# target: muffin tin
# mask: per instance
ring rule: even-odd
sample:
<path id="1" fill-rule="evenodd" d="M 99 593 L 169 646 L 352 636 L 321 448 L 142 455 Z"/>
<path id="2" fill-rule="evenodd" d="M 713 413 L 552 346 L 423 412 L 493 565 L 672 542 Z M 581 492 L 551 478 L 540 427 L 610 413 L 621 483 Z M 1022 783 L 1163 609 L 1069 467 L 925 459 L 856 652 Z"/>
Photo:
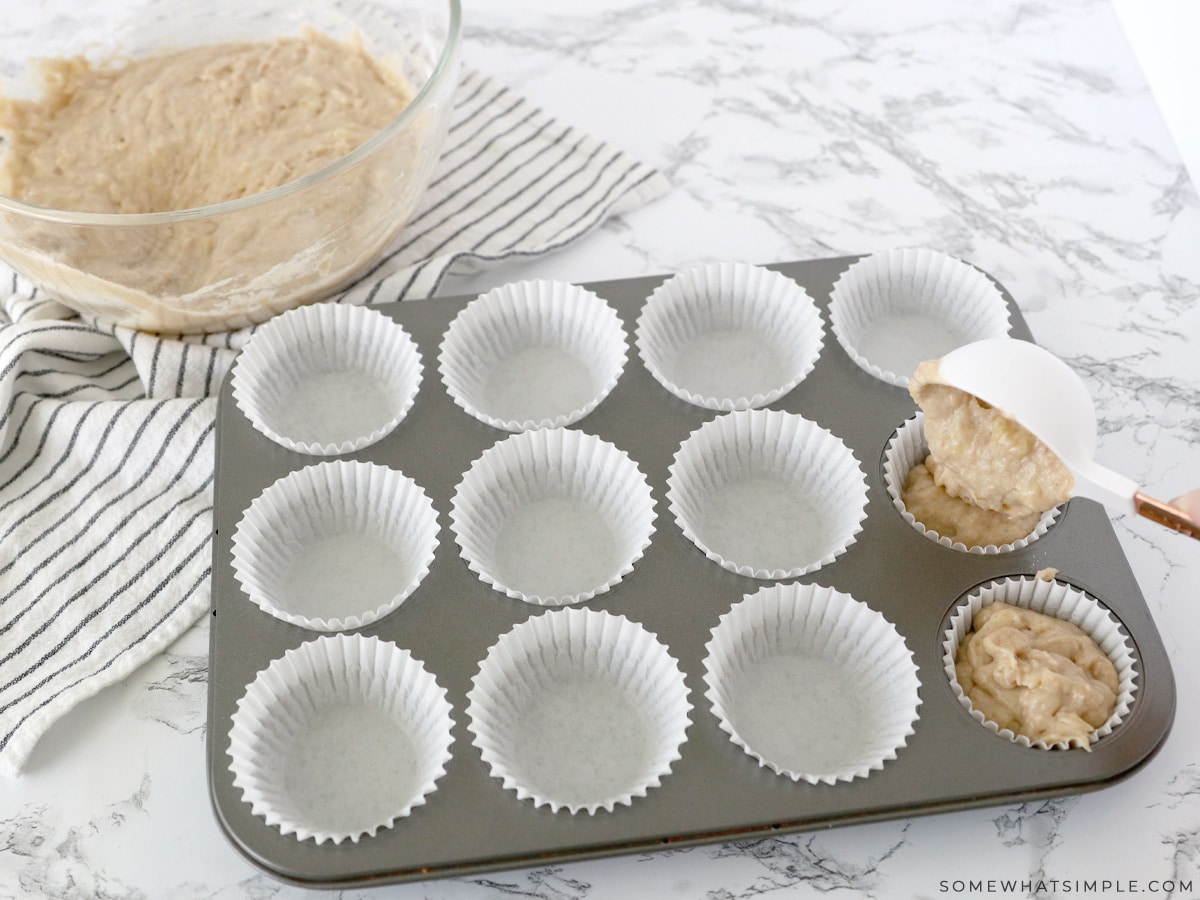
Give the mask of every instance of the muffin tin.
<path id="1" fill-rule="evenodd" d="M 866 517 L 846 550 L 784 583 L 847 595 L 879 614 L 902 638 L 920 679 L 917 719 L 895 755 L 858 778 L 793 779 L 761 763 L 723 730 L 706 677 L 706 649 L 719 622 L 744 598 L 776 583 L 723 567 L 688 538 L 668 507 L 668 469 L 684 440 L 721 413 L 675 397 L 632 352 L 610 395 L 570 428 L 613 444 L 635 461 L 651 488 L 656 514 L 654 534 L 629 573 L 580 605 L 554 610 L 508 595 L 478 577 L 461 554 L 451 529 L 452 499 L 466 471 L 508 434 L 466 413 L 437 378 L 426 377 L 399 427 L 376 442 L 343 456 L 400 470 L 426 492 L 438 514 L 439 538 L 429 571 L 399 608 L 351 632 L 393 643 L 419 661 L 446 693 L 453 720 L 449 763 L 422 805 L 375 833 L 336 845 L 301 839 L 257 815 L 234 781 L 229 754 L 235 709 L 261 671 L 321 634 L 272 615 L 243 594 L 234 569 L 233 536 L 246 509 L 274 482 L 319 460 L 273 441 L 253 426 L 234 400 L 228 378 L 220 393 L 217 421 L 207 766 L 212 804 L 220 825 L 236 848 L 264 871 L 288 883 L 330 888 L 410 881 L 693 845 L 1066 795 L 1100 788 L 1134 773 L 1164 742 L 1173 720 L 1176 688 L 1161 640 L 1104 509 L 1088 500 L 1071 500 L 1039 538 L 1009 552 L 969 553 L 928 540 L 893 506 L 885 484 L 883 450 L 916 409 L 904 388 L 873 376 L 828 336 L 829 297 L 835 282 L 856 257 L 767 265 L 797 282 L 821 310 L 827 337 L 814 369 L 769 409 L 798 414 L 835 434 L 853 451 L 867 481 Z M 683 743 L 660 782 L 630 802 L 572 812 L 505 788 L 476 745 L 467 698 L 490 648 L 532 616 L 608 612 L 664 646 L 682 673 L 691 709 Z M 968 595 L 990 582 L 1049 568 L 1058 570 L 1057 579 L 1094 597 L 1120 622 L 1132 647 L 1138 687 L 1120 724 L 1086 751 L 1029 748 L 988 730 L 959 702 L 943 668 L 943 646 L 953 614 Z M 426 373 L 437 372 L 437 352 L 452 319 L 473 297 L 408 302 L 378 307 L 414 338 Z M 642 306 L 666 276 L 591 283 L 584 286 L 615 308 L 631 341 Z M 1031 339 L 1015 303 L 998 285 L 1008 308 L 1012 337 Z M 479 691 L 469 701 L 487 704 L 488 691 Z"/>

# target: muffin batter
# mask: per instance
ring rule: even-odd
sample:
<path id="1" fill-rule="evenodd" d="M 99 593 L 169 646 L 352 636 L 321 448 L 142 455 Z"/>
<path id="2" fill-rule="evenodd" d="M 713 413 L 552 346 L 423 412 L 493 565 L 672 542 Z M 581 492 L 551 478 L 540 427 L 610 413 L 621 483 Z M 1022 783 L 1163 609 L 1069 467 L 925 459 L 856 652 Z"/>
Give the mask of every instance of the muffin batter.
<path id="1" fill-rule="evenodd" d="M 900 495 L 906 509 L 927 528 L 970 546 L 1002 545 L 1013 542 L 1033 532 L 1043 513 L 1070 498 L 1074 477 L 1053 452 L 1026 429 L 976 397 L 938 382 L 937 360 L 921 362 L 909 384 L 909 392 L 924 412 L 924 432 L 930 454 L 908 472 Z"/>
<path id="2" fill-rule="evenodd" d="M 407 106 L 414 95 L 399 69 L 372 60 L 358 39 L 339 42 L 311 30 L 273 41 L 197 47 L 96 67 L 81 59 L 44 61 L 44 94 L 36 101 L 0 100 L 0 130 L 5 137 L 0 165 L 0 191 L 33 204 L 97 213 L 161 213 L 239 199 L 291 181 L 295 187 L 270 199 L 145 227 L 74 228 L 32 218 L 6 219 L 0 243 L 5 261 L 69 306 L 146 331 L 221 331 L 263 321 L 279 311 L 330 295 L 377 258 L 410 214 L 434 158 L 428 151 L 432 118 L 420 116 L 387 137 L 386 145 L 326 177 L 302 180 L 379 133 Z"/>
<path id="3" fill-rule="evenodd" d="M 272 42 L 202 46 L 140 58 L 118 65 L 94 66 L 81 57 L 41 61 L 45 92 L 37 101 L 0 100 L 0 129 L 8 143 L 0 169 L 0 192 L 25 202 L 55 209 L 108 213 L 141 213 L 188 209 L 258 193 L 316 170 L 359 146 L 395 118 L 412 99 L 406 83 L 368 56 L 358 42 L 342 43 L 311 30 Z"/>
<path id="4" fill-rule="evenodd" d="M 967 546 L 998 546 L 1016 541 L 1030 534 L 1040 521 L 1040 514 L 1013 516 L 980 507 L 951 495 L 935 482 L 934 474 L 931 468 L 932 456 L 910 469 L 903 484 L 901 498 L 908 512 L 927 528 Z"/>
<path id="5" fill-rule="evenodd" d="M 975 615 L 971 631 L 962 640 L 955 659 L 957 681 L 977 711 L 1001 727 L 1049 744 L 1074 740 L 1085 749 L 1089 747 L 1089 735 L 1107 721 L 1115 710 L 1119 683 L 1117 673 L 1109 658 L 1084 631 L 1067 621 L 997 601 L 984 607 Z"/>
<path id="6" fill-rule="evenodd" d="M 1039 515 L 1070 498 L 1074 477 L 1057 456 L 1028 430 L 975 397 L 950 386 L 937 383 L 937 361 L 921 362 L 909 384 L 910 393 L 925 412 L 925 434 L 932 459 L 930 466 L 935 482 L 953 496 L 977 506 L 1013 517 Z"/>

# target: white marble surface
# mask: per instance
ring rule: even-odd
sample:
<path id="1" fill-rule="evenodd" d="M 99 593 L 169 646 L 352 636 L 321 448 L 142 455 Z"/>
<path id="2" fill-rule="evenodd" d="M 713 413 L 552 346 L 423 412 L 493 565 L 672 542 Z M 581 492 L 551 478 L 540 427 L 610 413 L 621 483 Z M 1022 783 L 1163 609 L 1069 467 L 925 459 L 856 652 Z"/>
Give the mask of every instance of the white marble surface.
<path id="1" fill-rule="evenodd" d="M 1200 31 L 1200 5 L 1190 0 L 1113 0 L 1113 6 L 1163 115 L 1181 158 L 1194 182 L 1200 179 L 1200 118 L 1195 113 L 1195 90 L 1200 78 L 1200 57 L 1196 55 L 1195 38 Z"/>
<path id="2" fill-rule="evenodd" d="M 1095 396 L 1101 427 L 1099 458 L 1165 499 L 1200 482 L 1200 203 L 1108 0 L 1066 0 L 1052 4 L 861 0 L 603 0 L 577 5 L 548 0 L 466 1 L 465 60 L 559 115 L 659 167 L 675 184 L 671 195 L 552 256 L 449 282 L 443 292 L 458 293 L 528 276 L 586 280 L 665 272 L 712 257 L 770 261 L 864 252 L 897 245 L 928 245 L 973 261 L 1003 282 L 1019 302 L 1037 340 L 1077 367 Z M 345 897 L 742 898 L 755 896 L 955 897 L 955 879 L 978 879 L 1000 896 L 1087 896 L 1085 880 L 1111 879 L 1110 892 L 1179 897 L 1200 895 L 1200 655 L 1200 545 L 1143 520 L 1121 519 L 1114 525 L 1172 657 L 1179 697 L 1174 730 L 1161 752 L 1132 778 L 1099 792 L 1073 798 L 618 859 L 538 868 L 459 880 L 346 891 Z M 44 737 L 20 779 L 0 782 L 0 896 L 200 898 L 295 898 L 317 893 L 282 885 L 245 863 L 223 837 L 210 811 L 205 780 L 206 626 L 204 622 L 126 682 L 82 704 Z M 1040 880 L 1044 889 L 1003 891 L 999 879 Z M 1152 882 L 1173 880 L 1192 889 L 1152 892 Z"/>

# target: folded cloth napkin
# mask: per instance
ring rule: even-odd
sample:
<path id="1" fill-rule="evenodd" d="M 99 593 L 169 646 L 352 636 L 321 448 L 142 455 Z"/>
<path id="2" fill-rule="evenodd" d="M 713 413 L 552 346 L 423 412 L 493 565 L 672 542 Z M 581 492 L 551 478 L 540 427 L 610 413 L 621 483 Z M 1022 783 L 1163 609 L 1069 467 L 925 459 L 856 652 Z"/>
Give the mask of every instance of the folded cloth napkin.
<path id="1" fill-rule="evenodd" d="M 0 265 L 0 773 L 17 776 L 44 731 L 78 702 L 121 679 L 169 645 L 209 608 L 215 394 L 250 329 L 220 334 L 172 337 L 140 333 L 76 315 Z M 449 267 L 463 258 L 484 265 L 510 257 L 544 254 L 579 238 L 614 214 L 634 209 L 666 192 L 663 175 L 552 117 L 488 78 L 466 70 L 460 82 L 446 144 L 427 193 L 410 223 L 374 269 L 331 301 L 364 304 L 433 296 Z"/>

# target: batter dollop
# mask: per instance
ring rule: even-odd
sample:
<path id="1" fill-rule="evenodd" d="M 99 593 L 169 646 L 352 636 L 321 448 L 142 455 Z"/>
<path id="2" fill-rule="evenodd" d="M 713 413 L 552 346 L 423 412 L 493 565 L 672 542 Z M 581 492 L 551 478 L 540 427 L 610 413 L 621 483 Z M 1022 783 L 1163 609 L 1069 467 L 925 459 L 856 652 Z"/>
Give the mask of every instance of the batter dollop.
<path id="1" fill-rule="evenodd" d="M 1089 747 L 1089 735 L 1109 719 L 1116 707 L 1120 680 L 1110 659 L 1087 633 L 1070 622 L 1002 602 L 995 602 L 981 608 L 956 652 L 955 665 L 958 683 L 976 710 L 998 725 L 1036 741 L 1050 743 L 1074 741 L 1085 749 Z"/>
<path id="2" fill-rule="evenodd" d="M 999 546 L 1016 541 L 1030 534 L 1036 528 L 1041 514 L 1014 516 L 981 507 L 952 496 L 936 482 L 934 473 L 936 465 L 931 456 L 910 468 L 903 485 L 901 496 L 906 509 L 927 528 L 967 546 Z"/>

